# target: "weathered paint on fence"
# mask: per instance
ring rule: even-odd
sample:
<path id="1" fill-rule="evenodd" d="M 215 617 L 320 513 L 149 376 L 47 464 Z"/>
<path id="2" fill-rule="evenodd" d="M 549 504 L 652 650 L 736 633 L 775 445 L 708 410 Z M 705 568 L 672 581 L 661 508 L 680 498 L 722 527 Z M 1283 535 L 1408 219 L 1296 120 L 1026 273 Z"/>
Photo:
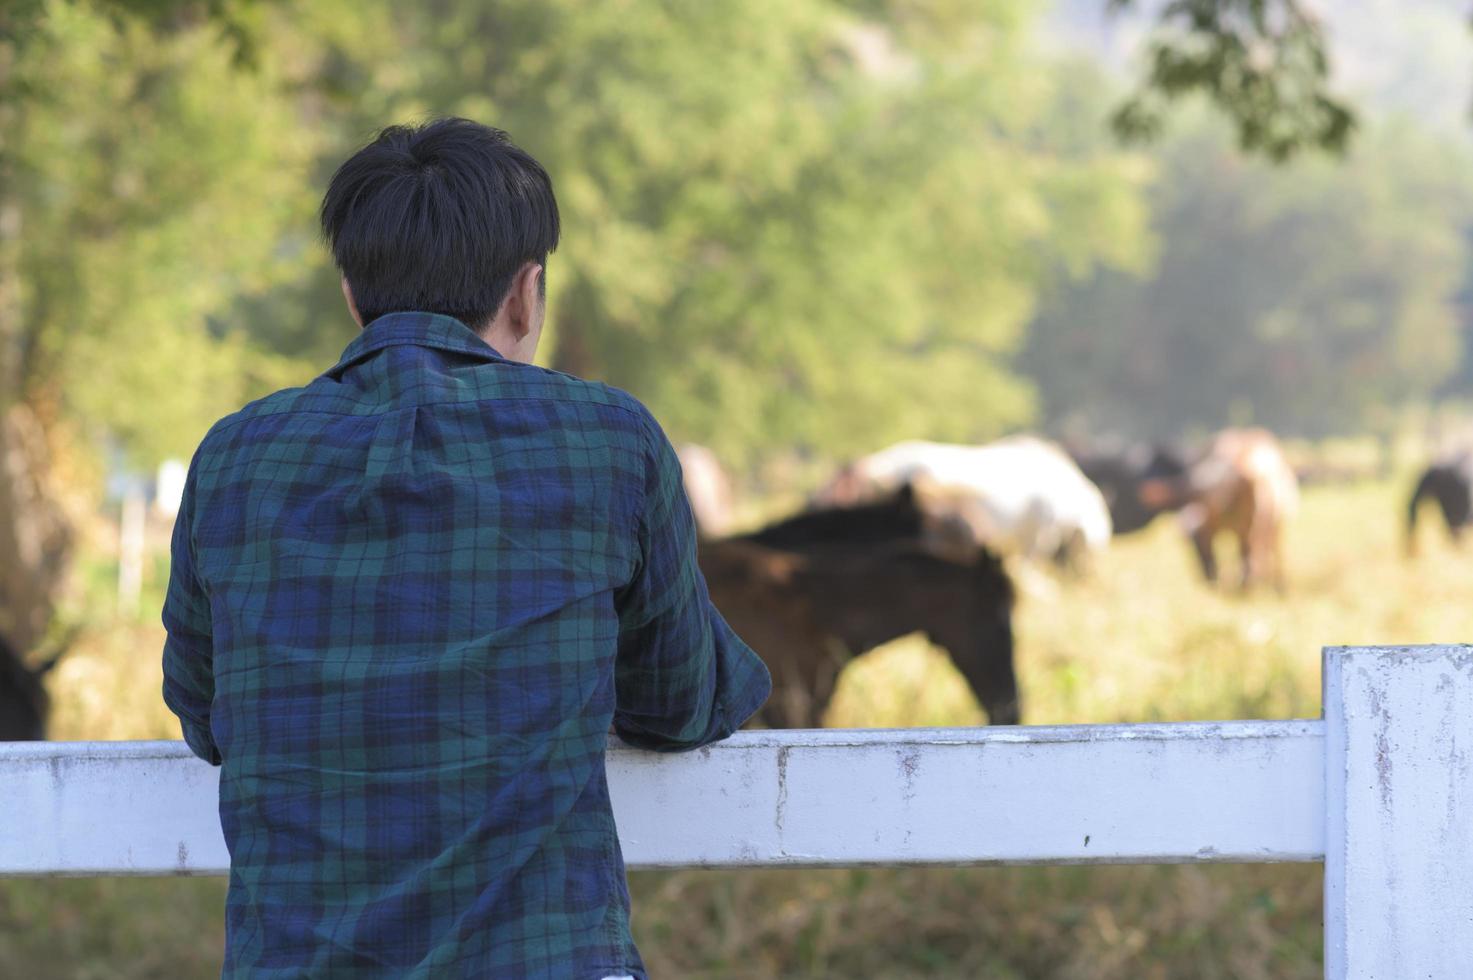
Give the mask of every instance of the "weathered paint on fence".
<path id="1" fill-rule="evenodd" d="M 1389 980 L 1473 977 L 1473 647 L 1327 649 L 1324 664 L 1324 710 L 1328 734 L 1326 749 L 1327 837 L 1325 880 L 1325 976 Z"/>
<path id="2" fill-rule="evenodd" d="M 631 867 L 809 865 L 1248 861 L 1313 861 L 1323 857 L 1322 722 L 1294 721 L 972 729 L 749 732 L 687 755 L 656 755 L 618 746 L 608 754 L 611 793 L 627 861 Z M 219 874 L 229 867 L 216 812 L 217 773 L 174 742 L 19 743 L 0 747 L 0 874 Z"/>

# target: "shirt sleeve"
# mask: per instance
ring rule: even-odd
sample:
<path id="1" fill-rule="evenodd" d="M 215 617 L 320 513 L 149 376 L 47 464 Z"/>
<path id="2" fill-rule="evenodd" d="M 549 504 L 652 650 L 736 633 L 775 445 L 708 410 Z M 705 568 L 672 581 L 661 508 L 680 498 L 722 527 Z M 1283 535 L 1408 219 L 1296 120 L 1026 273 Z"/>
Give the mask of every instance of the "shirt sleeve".
<path id="1" fill-rule="evenodd" d="M 222 760 L 211 733 L 210 714 L 214 693 L 212 627 L 209 599 L 196 570 L 192 528 L 194 512 L 195 467 L 191 464 L 172 536 L 170 578 L 162 614 L 166 635 L 163 654 L 163 698 L 168 707 L 179 717 L 184 740 L 195 754 L 213 765 L 220 765 Z"/>
<path id="2" fill-rule="evenodd" d="M 640 563 L 632 581 L 619 595 L 620 634 L 615 669 L 617 707 L 614 716 L 614 733 L 631 745 L 661 751 L 690 750 L 727 737 L 759 709 L 772 690 L 766 665 L 734 632 L 711 603 L 697 560 L 696 532 L 675 451 L 653 418 L 646 417 L 645 433 L 647 470 L 644 507 L 638 530 Z"/>

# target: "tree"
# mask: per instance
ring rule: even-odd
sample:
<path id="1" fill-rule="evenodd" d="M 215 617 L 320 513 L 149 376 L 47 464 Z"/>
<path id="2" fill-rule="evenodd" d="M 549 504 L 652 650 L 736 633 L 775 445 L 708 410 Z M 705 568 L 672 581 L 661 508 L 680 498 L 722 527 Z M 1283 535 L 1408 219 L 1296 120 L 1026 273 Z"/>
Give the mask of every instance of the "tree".
<path id="1" fill-rule="evenodd" d="M 239 70 L 241 46 L 221 34 L 225 4 L 107 3 L 84 0 L 41 0 L 7 6 L 0 19 L 0 435 L 0 628 L 19 649 L 30 648 L 47 628 L 70 545 L 45 461 L 63 431 L 113 439 L 139 464 L 188 451 L 211 419 L 236 406 L 254 377 L 268 374 L 276 362 L 235 334 L 213 330 L 208 317 L 237 293 L 264 288 L 283 267 L 273 257 L 284 217 L 296 207 L 313 144 L 292 121 L 294 109 L 270 60 L 251 72 Z"/>
<path id="2" fill-rule="evenodd" d="M 1062 98 L 1062 77 L 1028 45 L 1027 3 L 998 1 L 966 11 L 950 3 L 697 5 L 657 2 L 632 7 L 541 0 L 495 4 L 438 3 L 400 20 L 397 36 L 414 54 L 424 107 L 496 121 L 546 163 L 558 186 L 567 238 L 550 265 L 553 365 L 633 389 L 681 436 L 705 441 L 738 462 L 779 446 L 803 446 L 828 455 L 851 453 L 908 433 L 977 440 L 1030 420 L 1033 392 L 1005 367 L 1044 283 L 1063 269 L 1086 270 L 1099 262 L 1130 266 L 1142 257 L 1144 220 L 1135 161 L 1090 137 L 1055 146 L 1042 120 Z"/>
<path id="3" fill-rule="evenodd" d="M 1330 66 L 1320 25 L 1301 0 L 1170 0 L 1160 7 L 1157 34 L 1147 43 L 1145 79 L 1113 116 L 1114 130 L 1128 138 L 1148 138 L 1159 134 L 1166 104 L 1192 94 L 1204 95 L 1234 126 L 1241 149 L 1282 163 L 1307 148 L 1317 147 L 1337 153 L 1345 151 L 1356 121 L 1350 106 L 1327 90 Z M 1108 9 L 1121 11 L 1137 7 L 1140 0 L 1107 0 Z"/>
<path id="4" fill-rule="evenodd" d="M 1035 323 L 1021 364 L 1046 393 L 1045 415 L 1051 424 L 1163 436 L 1183 435 L 1232 422 L 1254 422 L 1306 437 L 1366 430 L 1383 424 L 1387 413 L 1427 396 L 1459 363 L 1459 316 L 1453 299 L 1471 256 L 1464 231 L 1473 215 L 1473 187 L 1463 153 L 1393 121 L 1372 128 L 1343 163 L 1305 159 L 1283 169 L 1236 156 L 1220 128 L 1199 124 L 1161 147 L 1162 178 L 1152 196 L 1162 259 L 1153 277 L 1138 279 L 1107 272 L 1055 296 Z"/>

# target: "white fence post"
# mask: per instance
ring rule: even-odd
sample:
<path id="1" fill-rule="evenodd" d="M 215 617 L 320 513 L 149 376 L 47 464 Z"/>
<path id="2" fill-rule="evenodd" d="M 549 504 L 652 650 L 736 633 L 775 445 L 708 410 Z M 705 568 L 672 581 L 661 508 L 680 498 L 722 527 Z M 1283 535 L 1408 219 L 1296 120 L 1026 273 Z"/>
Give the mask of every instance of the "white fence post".
<path id="1" fill-rule="evenodd" d="M 1473 646 L 1326 648 L 1323 665 L 1326 742 L 1325 976 L 1331 980 L 1456 980 L 1473 977 Z"/>

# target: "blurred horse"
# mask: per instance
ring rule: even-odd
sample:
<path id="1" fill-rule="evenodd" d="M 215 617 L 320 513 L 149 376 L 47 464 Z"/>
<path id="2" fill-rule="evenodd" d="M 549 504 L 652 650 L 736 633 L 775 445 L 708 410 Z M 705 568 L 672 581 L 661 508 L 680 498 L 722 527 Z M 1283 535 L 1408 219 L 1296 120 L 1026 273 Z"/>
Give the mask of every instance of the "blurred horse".
<path id="1" fill-rule="evenodd" d="M 906 483 L 913 485 L 922 509 L 931 519 L 932 539 L 940 544 L 960 542 L 967 546 L 983 546 L 1004 553 L 1074 565 L 1107 546 L 1112 533 L 1111 518 L 1103 495 L 1061 448 L 1047 441 L 1029 436 L 1015 436 L 982 446 L 968 446 L 919 441 L 902 442 L 846 465 L 815 497 L 816 504 L 845 506 L 893 492 Z M 965 548 L 955 556 L 965 557 Z"/>
<path id="2" fill-rule="evenodd" d="M 914 534 L 924 523 L 911 495 L 903 492 L 861 507 L 812 511 L 746 536 L 701 542 L 700 562 L 713 602 L 737 632 L 763 657 L 773 677 L 774 691 L 757 718 L 770 727 L 819 727 L 842 669 L 849 660 L 884 642 L 919 631 L 946 650 L 994 724 L 1017 724 L 1021 713 L 1013 664 L 1012 583 L 997 556 L 980 548 L 965 562 L 936 556 Z"/>
<path id="3" fill-rule="evenodd" d="M 1071 452 L 1074 460 L 1086 477 L 1098 487 L 1108 506 L 1115 536 L 1144 529 L 1163 511 L 1162 507 L 1149 505 L 1142 497 L 1141 489 L 1153 480 L 1183 476 L 1188 468 L 1184 455 L 1172 447 L 1160 444 L 1137 443 L 1121 449 L 1094 448 Z"/>
<path id="4" fill-rule="evenodd" d="M 44 675 L 58 662 L 59 654 L 37 668 L 28 667 L 19 652 L 0 634 L 0 742 L 10 741 L 43 740 L 50 707 L 50 700 L 43 683 Z"/>
<path id="5" fill-rule="evenodd" d="M 798 549 L 819 546 L 835 549 L 859 550 L 865 547 L 900 542 L 919 542 L 924 540 L 930 523 L 918 504 L 913 486 L 906 484 L 887 496 L 852 506 L 834 506 L 805 511 L 741 536 L 740 540 L 775 548 Z"/>
<path id="6" fill-rule="evenodd" d="M 1284 525 L 1298 509 L 1298 485 L 1295 473 L 1274 436 L 1262 428 L 1227 429 L 1218 433 L 1181 476 L 1149 480 L 1141 487 L 1141 499 L 1147 506 L 1181 510 L 1181 523 L 1192 544 L 1207 582 L 1218 581 L 1218 566 L 1212 545 L 1216 535 L 1226 532 L 1237 537 L 1241 559 L 1241 584 L 1245 589 L 1257 582 L 1270 582 L 1281 592 L 1285 587 L 1282 537 Z"/>
<path id="7" fill-rule="evenodd" d="M 1416 524 L 1421 504 L 1429 498 L 1436 502 L 1442 514 L 1449 535 L 1455 544 L 1460 542 L 1462 531 L 1473 519 L 1473 454 L 1462 452 L 1440 458 L 1428 466 L 1419 479 L 1407 506 L 1406 547 L 1408 555 L 1416 555 Z"/>

